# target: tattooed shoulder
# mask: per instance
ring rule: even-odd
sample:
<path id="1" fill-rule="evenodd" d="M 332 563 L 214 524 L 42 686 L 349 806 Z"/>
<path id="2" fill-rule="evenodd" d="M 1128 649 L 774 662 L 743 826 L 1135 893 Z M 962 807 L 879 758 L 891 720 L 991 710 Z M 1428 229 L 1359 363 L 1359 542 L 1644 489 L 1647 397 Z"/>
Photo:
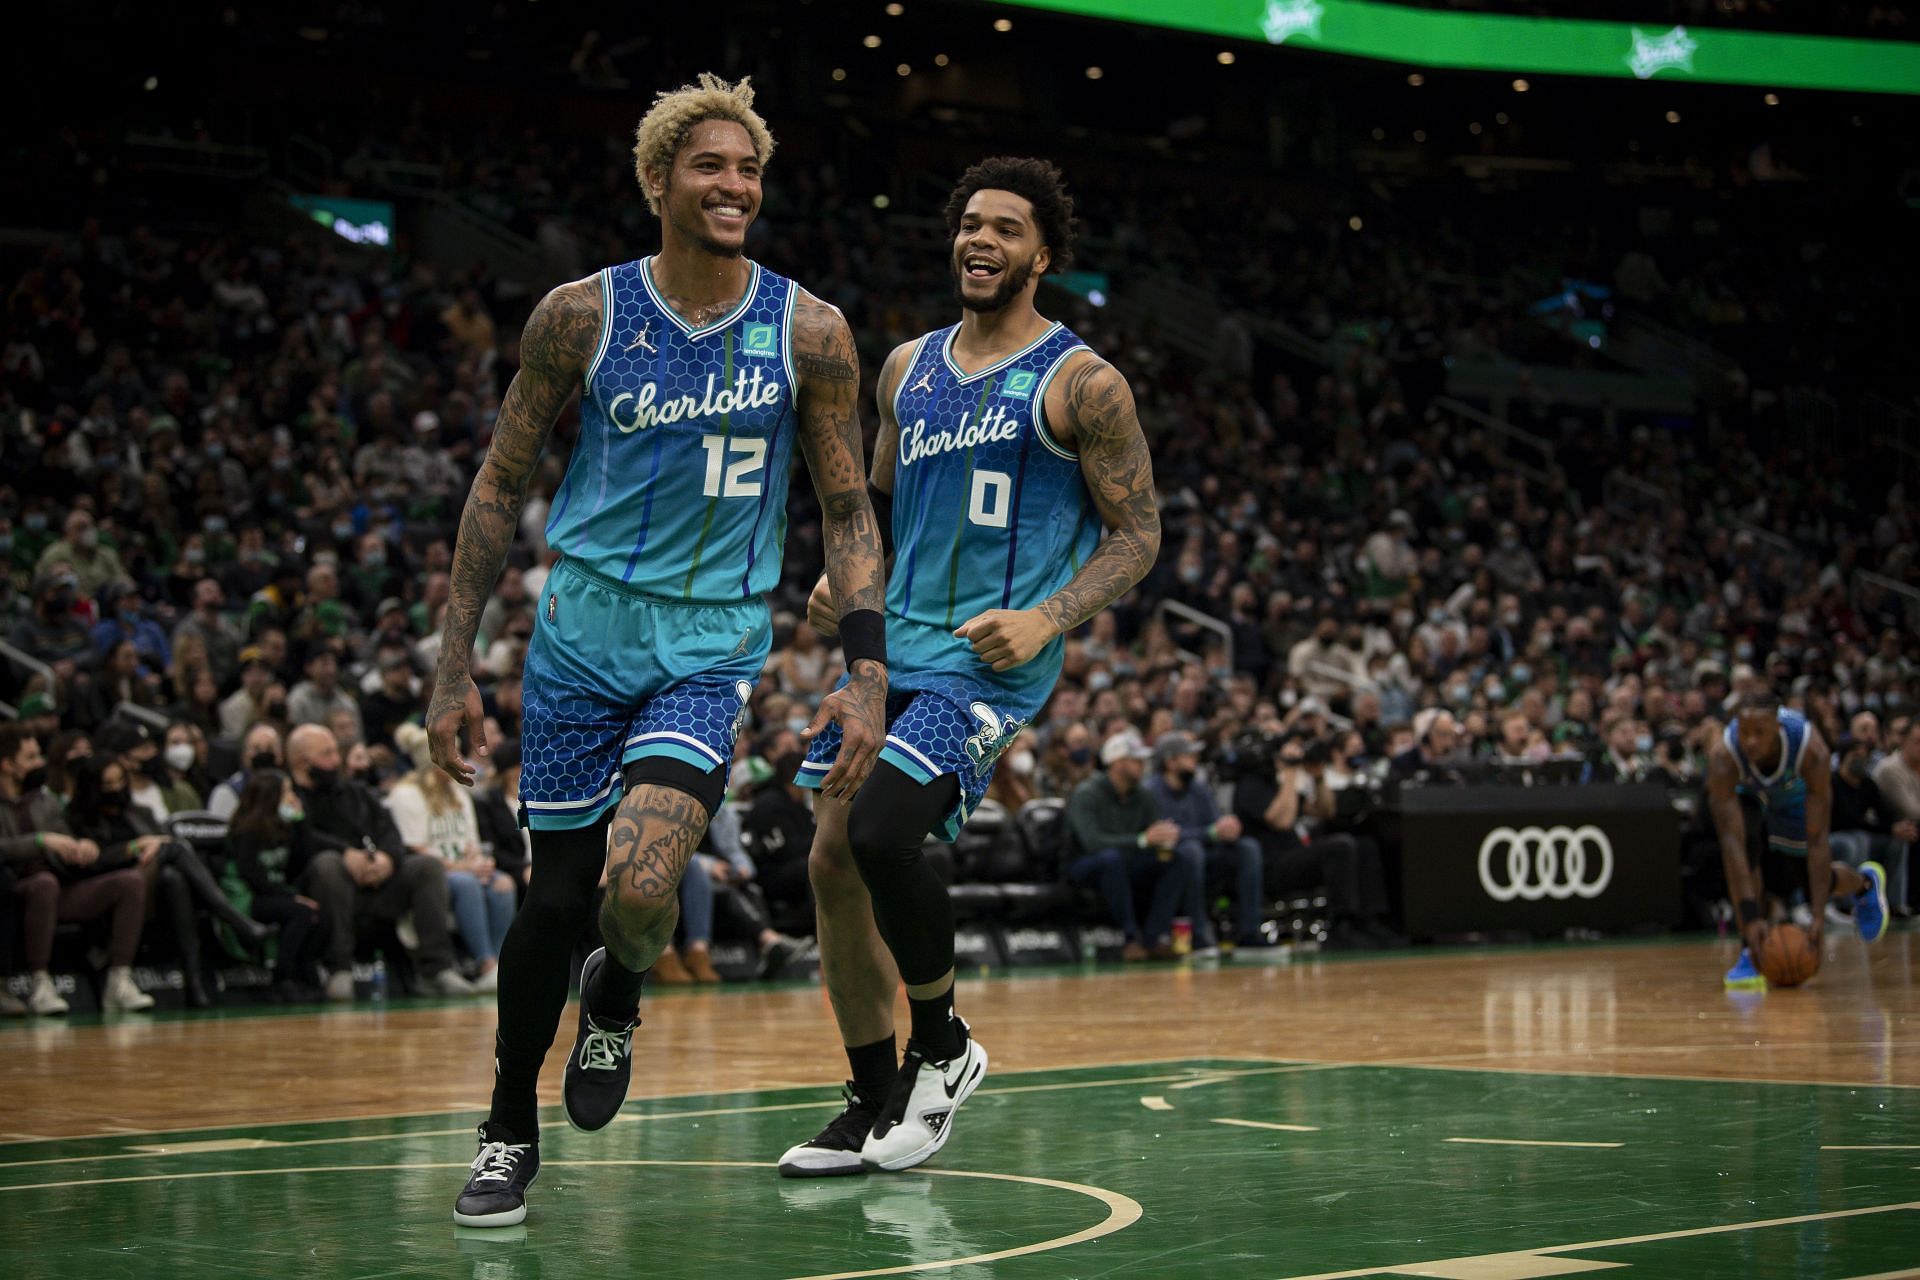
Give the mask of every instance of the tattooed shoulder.
<path id="1" fill-rule="evenodd" d="M 597 348 L 604 320 L 604 302 L 598 278 L 590 277 L 554 287 L 536 306 L 525 327 L 522 339 L 522 367 L 558 374 L 583 372 Z"/>
<path id="2" fill-rule="evenodd" d="M 833 383 L 858 383 L 858 359 L 850 327 L 841 310 L 801 290 L 795 305 L 792 347 L 797 368 L 806 377 Z"/>

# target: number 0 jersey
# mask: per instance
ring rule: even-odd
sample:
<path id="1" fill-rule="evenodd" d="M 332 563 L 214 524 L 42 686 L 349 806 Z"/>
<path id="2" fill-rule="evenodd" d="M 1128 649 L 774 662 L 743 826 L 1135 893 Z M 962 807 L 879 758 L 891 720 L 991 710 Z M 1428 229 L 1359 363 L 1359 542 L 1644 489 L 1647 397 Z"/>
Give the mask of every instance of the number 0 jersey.
<path id="1" fill-rule="evenodd" d="M 1047 698 L 1062 666 L 1065 642 L 1057 639 L 1026 665 L 996 674 L 950 632 L 984 610 L 1034 608 L 1068 581 L 1098 544 L 1102 523 L 1081 475 L 1078 455 L 1060 444 L 1045 421 L 1044 394 L 1068 358 L 1086 344 L 1057 322 L 1027 347 L 976 373 L 962 373 L 951 355 L 958 325 L 925 335 L 913 345 L 892 403 L 899 428 L 892 510 L 895 556 L 888 592 L 889 613 L 911 625 L 888 625 L 893 687 L 919 689 L 989 685 L 1005 691 L 1016 705 Z"/>
<path id="2" fill-rule="evenodd" d="M 677 600 L 727 602 L 763 594 L 778 583 L 786 531 L 786 502 L 796 424 L 796 380 L 790 344 L 798 285 L 752 263 L 747 291 L 727 316 L 695 329 L 667 304 L 653 282 L 650 258 L 601 270 L 604 319 L 599 346 L 586 374 L 579 435 L 563 482 L 553 501 L 546 532 L 549 544 L 602 577 L 646 594 Z"/>

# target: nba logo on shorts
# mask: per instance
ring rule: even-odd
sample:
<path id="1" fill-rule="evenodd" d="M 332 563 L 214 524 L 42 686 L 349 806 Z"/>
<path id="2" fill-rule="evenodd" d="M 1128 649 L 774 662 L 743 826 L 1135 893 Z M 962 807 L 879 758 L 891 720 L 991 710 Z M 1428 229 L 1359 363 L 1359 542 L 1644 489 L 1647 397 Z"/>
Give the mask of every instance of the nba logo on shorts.
<path id="1" fill-rule="evenodd" d="M 1037 381 L 1037 376 L 1033 371 L 1022 370 L 1011 373 L 1004 389 L 1004 394 L 1010 398 L 1029 401 Z"/>
<path id="2" fill-rule="evenodd" d="M 769 356 L 777 354 L 776 341 L 776 329 L 774 325 L 765 323 L 751 323 L 744 326 L 741 352 L 746 355 Z"/>

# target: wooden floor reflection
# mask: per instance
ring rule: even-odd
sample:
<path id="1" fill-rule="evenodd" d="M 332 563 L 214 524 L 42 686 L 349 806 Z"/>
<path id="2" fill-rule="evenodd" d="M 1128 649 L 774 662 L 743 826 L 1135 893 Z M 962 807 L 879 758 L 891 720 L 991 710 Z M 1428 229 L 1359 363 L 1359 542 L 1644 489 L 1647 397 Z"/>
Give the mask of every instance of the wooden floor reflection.
<path id="1" fill-rule="evenodd" d="M 1919 933 L 1894 933 L 1870 952 L 1852 934 L 1830 934 L 1822 971 L 1807 987 L 1758 995 L 1725 993 L 1720 975 L 1734 957 L 1731 943 L 1707 941 L 1515 950 L 1448 950 L 1258 965 L 1213 962 L 964 981 L 957 1001 L 1002 1070 L 1211 1057 L 1462 1066 L 1500 1070 L 1750 1079 L 1920 1087 L 1920 1005 L 1913 978 Z M 0 1139 L 66 1137 L 301 1120 L 483 1110 L 490 1088 L 493 1005 L 482 1001 L 282 1014 L 155 1018 L 139 1015 L 75 1026 L 52 1020 L 0 1026 Z M 845 1065 L 819 988 L 650 993 L 635 1048 L 634 1097 L 817 1084 L 837 1079 Z M 564 1044 L 555 1048 L 543 1080 L 543 1101 L 556 1101 Z"/>

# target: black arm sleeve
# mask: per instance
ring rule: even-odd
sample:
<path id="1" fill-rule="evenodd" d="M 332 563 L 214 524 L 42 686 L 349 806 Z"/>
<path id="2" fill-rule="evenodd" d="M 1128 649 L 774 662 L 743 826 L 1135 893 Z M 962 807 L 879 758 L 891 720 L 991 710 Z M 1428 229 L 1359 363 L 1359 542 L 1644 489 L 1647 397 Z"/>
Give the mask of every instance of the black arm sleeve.
<path id="1" fill-rule="evenodd" d="M 868 489 L 870 501 L 878 524 L 885 556 L 890 559 L 895 551 L 892 518 L 892 495 L 882 491 L 869 483 Z"/>

